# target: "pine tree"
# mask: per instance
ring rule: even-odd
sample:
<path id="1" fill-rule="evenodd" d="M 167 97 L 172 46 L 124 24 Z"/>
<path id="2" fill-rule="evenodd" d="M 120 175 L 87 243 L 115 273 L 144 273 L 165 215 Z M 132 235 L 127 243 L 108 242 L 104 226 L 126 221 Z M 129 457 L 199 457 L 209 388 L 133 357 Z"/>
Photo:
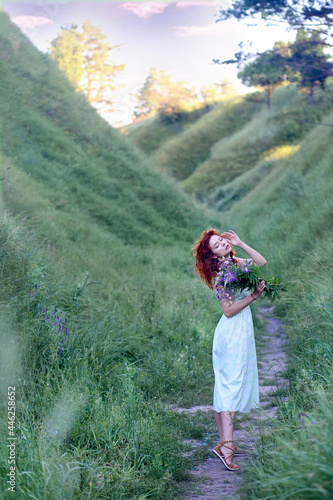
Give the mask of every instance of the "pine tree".
<path id="1" fill-rule="evenodd" d="M 320 84 L 324 88 L 325 81 L 328 77 L 333 75 L 333 64 L 330 60 L 328 55 L 324 53 L 325 47 L 322 43 L 322 38 L 317 31 L 309 32 L 302 29 L 298 30 L 295 42 L 292 47 L 291 53 L 290 64 L 293 69 L 294 74 L 293 81 L 298 82 L 301 87 L 309 89 L 310 99 L 311 106 L 314 104 L 314 90 L 316 86 Z"/>
<path id="2" fill-rule="evenodd" d="M 80 34 L 77 29 L 77 26 L 72 24 L 71 26 L 66 25 L 62 27 L 62 31 L 58 35 L 56 39 L 51 42 L 50 52 L 51 58 L 57 62 L 59 67 L 65 74 L 69 81 L 78 89 L 80 88 L 79 83 L 84 73 L 83 62 L 82 45 L 80 39 Z"/>
<path id="3" fill-rule="evenodd" d="M 107 37 L 102 31 L 101 27 L 95 27 L 89 19 L 82 25 L 82 32 L 78 31 L 76 26 L 64 27 L 55 40 L 51 42 L 50 53 L 51 57 L 57 62 L 60 68 L 71 82 L 75 85 L 77 89 L 85 94 L 90 104 L 94 105 L 99 111 L 107 112 L 113 110 L 114 106 L 114 92 L 116 88 L 115 81 L 116 76 L 125 69 L 125 64 L 117 65 L 110 61 L 110 52 L 119 46 L 110 46 L 107 41 Z"/>
<path id="4" fill-rule="evenodd" d="M 256 59 L 246 64 L 242 71 L 238 72 L 238 76 L 241 80 L 243 84 L 250 86 L 254 86 L 265 91 L 267 98 L 267 107 L 270 109 L 271 96 L 274 89 L 283 84 L 290 77 L 289 60 L 289 53 L 286 44 L 282 41 L 275 43 L 273 49 L 265 52 L 257 56 Z"/>

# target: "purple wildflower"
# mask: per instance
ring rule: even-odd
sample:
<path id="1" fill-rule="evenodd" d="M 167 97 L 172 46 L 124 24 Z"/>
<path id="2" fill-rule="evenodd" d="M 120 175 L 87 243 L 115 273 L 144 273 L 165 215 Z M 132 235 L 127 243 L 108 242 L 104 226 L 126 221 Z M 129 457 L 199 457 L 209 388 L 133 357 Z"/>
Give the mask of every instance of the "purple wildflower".
<path id="1" fill-rule="evenodd" d="M 225 261 L 224 259 L 220 265 L 221 269 L 226 270 L 229 266 L 233 264 L 233 263 L 232 259 L 225 259 Z"/>
<path id="2" fill-rule="evenodd" d="M 65 335 L 64 339 L 60 342 L 58 356 L 56 357 L 59 357 L 62 352 L 62 345 L 65 341 L 67 336 L 67 326 L 65 330 Z"/>
<path id="3" fill-rule="evenodd" d="M 235 272 L 231 270 L 227 270 L 224 276 L 226 282 L 231 283 L 234 281 L 237 281 L 237 279 L 235 275 Z"/>
<path id="4" fill-rule="evenodd" d="M 59 329 L 57 333 L 59 333 L 64 326 L 65 326 L 67 322 L 67 318 L 65 318 L 65 322 L 62 324 L 60 324 Z"/>
<path id="5" fill-rule="evenodd" d="M 298 415 L 298 421 L 299 419 L 300 423 L 304 423 L 305 422 L 304 418 L 300 418 L 303 417 L 307 417 L 307 414 L 303 412 L 299 412 Z"/>
<path id="6" fill-rule="evenodd" d="M 242 266 L 242 271 L 245 273 L 249 273 L 250 271 L 250 266 L 247 264 L 243 265 Z"/>
<path id="7" fill-rule="evenodd" d="M 232 292 L 230 287 L 229 287 L 225 289 L 221 284 L 217 284 L 215 285 L 216 291 L 216 296 L 220 301 L 226 299 L 230 299 L 231 297 Z"/>
<path id="8" fill-rule="evenodd" d="M 53 319 L 54 316 L 56 316 L 57 308 L 55 305 L 55 309 L 53 313 L 50 318 L 51 319 Z"/>

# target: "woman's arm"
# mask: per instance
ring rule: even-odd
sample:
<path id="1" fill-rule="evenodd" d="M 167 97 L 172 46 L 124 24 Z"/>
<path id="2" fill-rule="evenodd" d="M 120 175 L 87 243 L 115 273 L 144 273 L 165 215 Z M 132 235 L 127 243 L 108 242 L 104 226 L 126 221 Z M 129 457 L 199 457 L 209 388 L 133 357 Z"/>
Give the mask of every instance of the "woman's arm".
<path id="1" fill-rule="evenodd" d="M 258 252 L 243 242 L 241 242 L 240 245 L 236 245 L 244 251 L 251 257 L 255 264 L 261 266 L 261 267 L 267 264 L 267 260 Z"/>
<path id="2" fill-rule="evenodd" d="M 222 237 L 227 239 L 230 243 L 232 245 L 239 247 L 249 255 L 255 263 L 256 265 L 263 266 L 267 263 L 266 259 L 258 252 L 243 242 L 239 238 L 234 231 L 230 230 L 230 232 L 225 232 L 221 234 Z"/>
<path id="3" fill-rule="evenodd" d="M 263 279 L 256 287 L 254 291 L 249 295 L 243 299 L 230 305 L 230 301 L 226 299 L 221 299 L 221 303 L 224 315 L 228 318 L 233 316 L 249 305 L 260 296 L 263 291 L 265 287 L 265 282 Z"/>

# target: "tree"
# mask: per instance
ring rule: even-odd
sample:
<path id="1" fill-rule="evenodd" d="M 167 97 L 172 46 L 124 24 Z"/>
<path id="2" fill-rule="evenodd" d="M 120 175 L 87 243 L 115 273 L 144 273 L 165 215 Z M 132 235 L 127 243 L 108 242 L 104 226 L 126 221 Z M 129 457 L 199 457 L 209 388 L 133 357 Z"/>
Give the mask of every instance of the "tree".
<path id="1" fill-rule="evenodd" d="M 125 69 L 125 64 L 117 65 L 110 61 L 110 52 L 120 46 L 110 46 L 107 41 L 107 37 L 102 31 L 101 27 L 95 27 L 89 19 L 82 26 L 82 32 L 77 31 L 77 26 L 63 27 L 56 39 L 52 41 L 50 49 L 51 58 L 55 60 L 68 79 L 76 86 L 76 88 L 85 94 L 90 104 L 94 105 L 99 111 L 113 111 L 113 99 L 114 91 L 116 87 L 114 82 L 117 75 Z"/>
<path id="2" fill-rule="evenodd" d="M 254 86 L 264 90 L 266 92 L 268 109 L 270 109 L 271 96 L 274 89 L 283 84 L 287 79 L 289 73 L 290 75 L 289 64 L 289 56 L 288 45 L 281 41 L 275 43 L 273 49 L 265 52 L 257 56 L 255 60 L 246 64 L 244 68 L 236 75 L 241 79 L 242 83 L 248 86 Z"/>
<path id="3" fill-rule="evenodd" d="M 62 31 L 55 40 L 52 40 L 50 50 L 51 58 L 56 61 L 59 67 L 65 74 L 71 83 L 78 89 L 79 87 L 79 83 L 84 73 L 83 62 L 82 45 L 80 39 L 80 34 L 77 30 L 77 25 L 72 25 L 70 26 L 66 25 L 62 27 Z"/>
<path id="4" fill-rule="evenodd" d="M 152 115 L 158 113 L 162 116 L 171 118 L 172 116 L 176 119 L 179 114 L 185 111 L 189 111 L 195 107 L 198 103 L 196 94 L 193 88 L 188 88 L 184 82 L 180 81 L 173 82 L 170 77 L 165 71 L 158 68 L 151 68 L 147 77 L 142 87 L 138 93 L 138 101 L 135 114 L 140 118 L 147 117 Z"/>
<path id="5" fill-rule="evenodd" d="M 288 23 L 291 28 L 297 29 L 297 36 L 295 42 L 289 44 L 289 48 L 292 52 L 289 63 L 289 70 L 294 73 L 293 81 L 297 81 L 302 86 L 310 89 L 310 101 L 313 105 L 315 85 L 321 84 L 323 88 L 327 76 L 333 76 L 333 66 L 328 55 L 323 52 L 326 47 L 333 47 L 333 5 L 331 0 L 235 0 L 230 8 L 220 10 L 220 21 L 234 17 L 239 20 L 251 17 L 251 20 L 257 16 L 270 23 L 279 22 Z M 245 61 L 264 54 L 244 54 L 242 46 L 240 51 L 235 54 L 235 59 L 226 61 L 214 60 L 215 63 L 223 64 L 236 63 L 240 66 Z"/>
<path id="6" fill-rule="evenodd" d="M 302 29 L 297 32 L 296 40 L 291 49 L 290 65 L 293 69 L 293 81 L 296 81 L 301 86 L 309 89 L 310 97 L 310 103 L 314 105 L 314 92 L 315 86 L 319 84 L 324 88 L 325 81 L 329 76 L 333 75 L 333 63 L 329 60 L 329 56 L 324 53 L 324 46 L 319 43 L 308 43 L 306 42 L 316 41 L 320 42 L 321 38 L 320 34 L 317 31 L 311 32 Z"/>
<path id="7" fill-rule="evenodd" d="M 250 18 L 252 19 L 259 15 L 265 21 L 286 23 L 291 27 L 295 29 L 302 29 L 311 31 L 316 30 L 323 35 L 330 37 L 328 42 L 323 40 L 319 43 L 330 45 L 333 43 L 333 5 L 331 0 L 237 0 L 227 9 L 221 9 L 219 21 L 232 18 L 241 19 Z"/>
<path id="8" fill-rule="evenodd" d="M 231 84 L 229 80 L 224 80 L 219 83 L 212 83 L 208 85 L 202 85 L 200 91 L 200 95 L 206 107 L 210 107 L 214 103 L 220 101 L 227 96 L 235 93 L 235 91 Z"/>

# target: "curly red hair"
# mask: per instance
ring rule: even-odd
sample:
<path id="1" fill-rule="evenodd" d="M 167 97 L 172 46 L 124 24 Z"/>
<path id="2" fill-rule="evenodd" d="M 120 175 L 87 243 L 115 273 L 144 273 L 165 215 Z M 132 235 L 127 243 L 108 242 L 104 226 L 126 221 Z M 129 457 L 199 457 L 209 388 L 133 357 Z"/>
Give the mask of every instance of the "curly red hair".
<path id="1" fill-rule="evenodd" d="M 217 230 L 212 228 L 208 228 L 203 231 L 200 238 L 193 246 L 191 252 L 196 258 L 195 263 L 195 269 L 198 276 L 206 283 L 209 288 L 213 289 L 213 279 L 218 271 L 219 269 L 219 261 L 215 258 L 209 245 L 210 238 L 214 235 L 220 236 L 221 233 Z M 230 253 L 231 258 L 235 261 L 235 251 L 232 249 Z"/>

